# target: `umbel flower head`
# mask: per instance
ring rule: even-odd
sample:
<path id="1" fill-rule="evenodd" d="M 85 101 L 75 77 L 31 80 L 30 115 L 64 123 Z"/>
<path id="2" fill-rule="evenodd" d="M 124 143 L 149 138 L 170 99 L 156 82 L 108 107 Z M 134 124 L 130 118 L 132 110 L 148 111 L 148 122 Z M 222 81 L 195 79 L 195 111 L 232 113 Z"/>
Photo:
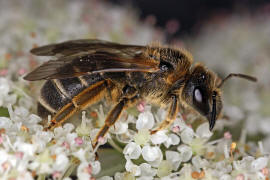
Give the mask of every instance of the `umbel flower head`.
<path id="1" fill-rule="evenodd" d="M 92 149 L 92 144 L 91 137 L 95 136 L 96 130 L 87 117 L 85 112 L 83 113 L 81 123 L 75 127 L 73 124 L 67 123 L 60 127 L 55 128 L 53 132 L 47 131 L 43 131 L 43 127 L 38 123 L 42 120 L 38 116 L 30 112 L 31 105 L 27 107 L 21 106 L 17 103 L 19 99 L 26 101 L 29 97 L 16 94 L 16 86 L 9 80 L 5 78 L 1 78 L 3 89 L 8 89 L 6 93 L 7 102 L 10 102 L 9 98 L 16 97 L 14 104 L 8 103 L 4 104 L 8 112 L 8 117 L 0 117 L 0 155 L 0 173 L 2 177 L 7 178 L 33 179 L 37 176 L 50 176 L 56 179 L 66 178 L 75 172 L 77 178 L 82 179 L 114 179 L 177 179 L 239 179 L 243 178 L 256 179 L 263 179 L 269 176 L 268 170 L 269 156 L 265 154 L 263 146 L 246 148 L 245 142 L 234 143 L 229 132 L 224 133 L 224 137 L 214 140 L 210 140 L 213 134 L 209 130 L 208 123 L 204 123 L 200 125 L 194 131 L 192 127 L 186 124 L 182 116 L 178 116 L 176 120 L 170 129 L 160 131 L 155 134 L 151 135 L 149 130 L 157 126 L 160 119 L 156 118 L 157 114 L 164 116 L 165 111 L 160 109 L 156 112 L 149 106 L 145 107 L 143 111 L 139 112 L 138 116 L 134 116 L 127 111 L 124 119 L 120 120 L 116 126 L 104 140 L 100 141 L 99 149 L 102 149 L 102 144 L 107 142 L 113 146 L 117 151 L 110 152 L 111 156 L 115 153 L 125 158 L 122 165 L 123 170 L 115 170 L 111 172 L 111 176 L 99 176 L 102 175 L 104 163 L 111 164 L 108 169 L 114 169 L 113 163 L 109 160 L 102 163 L 94 156 L 98 149 Z M 102 105 L 97 111 L 98 119 L 104 120 L 104 111 Z M 247 154 L 257 151 L 253 156 Z"/>
<path id="2" fill-rule="evenodd" d="M 269 155 L 267 149 L 269 145 L 269 106 L 264 105 L 269 101 L 269 53 L 267 49 L 269 40 L 269 21 L 244 19 L 228 19 L 222 30 L 213 25 L 198 35 L 197 39 L 192 39 L 192 48 L 198 59 L 207 60 L 206 64 L 210 65 L 222 74 L 227 74 L 227 70 L 238 72 L 252 71 L 258 77 L 260 90 L 249 87 L 243 91 L 244 84 L 231 84 L 224 94 L 227 103 L 223 113 L 228 116 L 229 120 L 222 119 L 217 122 L 214 133 L 209 131 L 208 124 L 201 122 L 201 118 L 192 113 L 178 114 L 176 120 L 170 128 L 151 135 L 150 130 L 154 129 L 166 117 L 166 111 L 149 105 L 145 102 L 140 102 L 135 108 L 124 111 L 122 117 L 110 130 L 106 137 L 100 139 L 97 148 L 92 149 L 92 140 L 102 125 L 108 112 L 107 103 L 102 103 L 89 109 L 80 116 L 75 118 L 75 123 L 67 123 L 51 131 L 44 131 L 40 124 L 42 120 L 35 112 L 37 97 L 35 89 L 41 85 L 26 82 L 22 79 L 22 75 L 38 63 L 32 56 L 27 53 L 30 49 L 39 45 L 71 39 L 90 38 L 96 37 L 113 41 L 138 44 L 145 44 L 154 40 L 163 41 L 165 37 L 163 32 L 154 28 L 150 24 L 138 22 L 137 16 L 129 9 L 122 8 L 98 1 L 74 1 L 69 4 L 65 1 L 46 3 L 42 0 L 34 3 L 26 3 L 21 7 L 21 2 L 15 3 L 0 3 L 0 39 L 1 43 L 0 51 L 0 179 L 49 179 L 114 180 L 149 180 L 154 179 L 171 180 L 226 180 L 235 179 L 240 180 L 269 179 Z M 252 135 L 258 137 L 260 131 L 265 135 L 266 140 L 262 142 L 249 141 L 248 137 Z M 241 132 L 240 139 L 234 135 Z M 37 13 L 35 5 L 41 7 Z M 233 43 L 226 37 L 233 37 Z M 224 132 L 224 126 L 231 131 Z M 95 159 L 97 151 L 100 159 Z M 250 41 L 249 37 L 256 37 Z M 240 109 L 239 104 L 244 105 Z M 236 126 L 241 123 L 245 125 Z"/>

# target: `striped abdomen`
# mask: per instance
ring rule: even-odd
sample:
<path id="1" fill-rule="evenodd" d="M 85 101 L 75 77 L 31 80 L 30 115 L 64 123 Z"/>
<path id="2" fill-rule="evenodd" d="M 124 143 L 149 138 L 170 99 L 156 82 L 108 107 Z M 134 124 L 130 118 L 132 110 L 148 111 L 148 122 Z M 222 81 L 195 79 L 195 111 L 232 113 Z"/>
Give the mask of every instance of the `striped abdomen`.
<path id="1" fill-rule="evenodd" d="M 67 115 L 65 114 L 71 112 L 77 106 L 76 101 L 72 100 L 77 96 L 80 96 L 84 92 L 81 96 L 77 103 L 80 103 L 79 106 L 84 106 L 82 105 L 87 104 L 88 98 L 92 98 L 91 94 L 87 94 L 87 90 L 92 86 L 101 82 L 105 80 L 98 74 L 94 74 L 90 75 L 65 79 L 58 79 L 50 80 L 46 81 L 42 88 L 37 108 L 39 116 L 45 118 L 49 115 L 53 116 L 65 108 L 67 109 L 66 112 L 62 113 L 60 119 Z M 103 85 L 98 88 L 105 89 L 104 85 Z"/>

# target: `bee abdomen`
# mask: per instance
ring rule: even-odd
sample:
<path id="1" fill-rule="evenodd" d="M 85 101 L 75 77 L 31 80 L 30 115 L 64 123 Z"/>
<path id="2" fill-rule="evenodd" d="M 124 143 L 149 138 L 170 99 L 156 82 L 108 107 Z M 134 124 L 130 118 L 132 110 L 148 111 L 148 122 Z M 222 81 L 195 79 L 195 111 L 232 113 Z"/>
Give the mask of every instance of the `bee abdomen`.
<path id="1" fill-rule="evenodd" d="M 45 118 L 49 115 L 53 115 L 55 114 L 60 110 L 67 104 L 71 102 L 74 97 L 75 96 L 79 94 L 85 89 L 90 86 L 104 79 L 98 74 L 92 74 L 94 75 L 90 75 L 79 77 L 70 78 L 64 79 L 58 79 L 50 80 L 46 81 L 41 90 L 40 98 L 39 101 L 37 109 L 38 111 L 39 116 Z"/>

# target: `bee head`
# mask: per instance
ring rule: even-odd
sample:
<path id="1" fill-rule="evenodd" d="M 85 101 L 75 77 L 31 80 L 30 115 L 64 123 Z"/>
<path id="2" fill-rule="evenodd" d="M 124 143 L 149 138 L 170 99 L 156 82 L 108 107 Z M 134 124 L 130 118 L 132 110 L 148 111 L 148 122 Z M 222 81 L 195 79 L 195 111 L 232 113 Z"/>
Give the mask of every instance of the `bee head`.
<path id="1" fill-rule="evenodd" d="M 212 72 L 208 70 L 203 66 L 199 64 L 196 64 L 192 71 L 189 75 L 186 82 L 182 92 L 182 98 L 192 107 L 202 115 L 208 119 L 209 123 L 209 129 L 212 130 L 215 124 L 217 118 L 220 117 L 222 109 L 221 93 L 221 89 L 224 83 L 225 82 L 232 77 L 237 77 L 246 79 L 250 81 L 256 82 L 257 80 L 256 78 L 248 75 L 242 74 L 238 74 L 232 73 L 222 80 L 216 75 Z"/>
<path id="2" fill-rule="evenodd" d="M 220 116 L 222 109 L 221 93 L 219 88 L 216 86 L 217 82 L 219 79 L 214 73 L 208 70 L 203 66 L 199 64 L 196 64 L 188 78 L 183 89 L 182 94 L 182 99 L 184 99 L 188 105 L 189 105 L 202 115 L 207 118 L 209 122 L 209 126 L 210 130 L 212 130 L 215 124 L 216 119 Z"/>

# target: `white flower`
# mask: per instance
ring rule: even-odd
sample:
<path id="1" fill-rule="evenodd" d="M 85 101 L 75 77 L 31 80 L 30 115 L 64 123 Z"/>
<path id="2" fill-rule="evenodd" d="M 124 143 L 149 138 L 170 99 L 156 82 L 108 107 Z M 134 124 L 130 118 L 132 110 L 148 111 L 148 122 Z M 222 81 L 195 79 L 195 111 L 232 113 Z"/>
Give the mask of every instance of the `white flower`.
<path id="1" fill-rule="evenodd" d="M 34 161 L 28 164 L 28 168 L 31 170 L 36 170 L 39 166 L 40 163 L 36 161 Z"/>
<path id="2" fill-rule="evenodd" d="M 140 163 L 141 175 L 141 176 L 146 177 L 150 177 L 148 178 L 153 177 L 156 175 L 157 171 L 157 170 L 151 167 L 151 165 L 146 163 L 142 163 L 141 165 Z"/>
<path id="3" fill-rule="evenodd" d="M 66 136 L 66 137 L 65 141 L 70 145 L 70 149 L 75 150 L 77 148 L 77 144 L 76 144 L 75 140 L 78 136 L 77 133 L 68 133 Z"/>
<path id="4" fill-rule="evenodd" d="M 114 177 L 115 179 L 116 180 L 135 180 L 135 177 L 132 173 L 128 172 L 120 173 L 121 172 L 116 172 Z"/>
<path id="5" fill-rule="evenodd" d="M 84 110 L 82 113 L 82 119 L 81 124 L 77 126 L 76 131 L 76 133 L 80 136 L 88 136 L 90 133 L 90 137 L 92 138 L 91 134 L 93 129 L 90 124 L 90 123 L 86 117 L 85 113 L 86 115 L 86 113 Z"/>
<path id="6" fill-rule="evenodd" d="M 65 123 L 63 127 L 56 127 L 54 130 L 55 138 L 57 139 L 63 137 L 64 137 L 74 129 L 74 125 L 69 123 Z"/>
<path id="7" fill-rule="evenodd" d="M 42 119 L 38 116 L 34 114 L 30 114 L 28 122 L 30 124 L 35 124 L 39 123 Z"/>
<path id="8" fill-rule="evenodd" d="M 145 160 L 149 162 L 152 166 L 157 167 L 161 161 L 163 157 L 162 153 L 159 147 L 152 147 L 148 145 L 147 145 L 142 148 L 142 155 Z"/>
<path id="9" fill-rule="evenodd" d="M 86 162 L 86 156 L 85 158 L 86 150 L 82 148 L 81 148 L 77 151 L 72 153 L 72 155 L 76 157 L 82 162 Z"/>
<path id="10" fill-rule="evenodd" d="M 9 82 L 6 78 L 0 77 L 0 90 L 1 94 L 5 95 L 6 97 L 7 95 L 10 90 Z"/>
<path id="11" fill-rule="evenodd" d="M 53 169 L 58 170 L 56 171 L 61 171 L 61 172 L 65 170 L 69 164 L 69 161 L 67 156 L 63 154 L 59 154 L 58 156 L 57 154 L 56 160 L 53 165 Z"/>
<path id="12" fill-rule="evenodd" d="M 32 136 L 32 140 L 31 138 L 33 145 L 37 148 L 37 152 L 42 152 L 46 146 L 51 140 L 53 136 L 53 133 L 48 131 L 47 132 L 45 131 L 38 131 Z"/>
<path id="13" fill-rule="evenodd" d="M 10 118 L 4 117 L 0 117 L 0 128 L 9 129 L 12 125 L 12 120 L 11 122 Z"/>
<path id="14" fill-rule="evenodd" d="M 186 162 L 190 160 L 192 156 L 192 151 L 191 147 L 190 147 L 186 145 L 183 144 L 179 146 L 178 145 L 177 149 L 180 153 L 180 156 L 183 162 Z"/>
<path id="15" fill-rule="evenodd" d="M 175 134 L 169 134 L 167 139 L 164 143 L 165 147 L 168 148 L 172 145 L 178 145 L 180 143 L 180 139 L 179 136 L 178 136 Z"/>
<path id="16" fill-rule="evenodd" d="M 26 155 L 28 156 L 32 156 L 34 155 L 36 151 L 36 147 L 32 144 L 26 143 L 20 141 L 16 141 L 14 144 L 14 148 L 18 151 L 22 152 Z"/>
<path id="17" fill-rule="evenodd" d="M 152 147 L 148 145 L 147 145 L 145 146 L 144 146 L 142 150 L 142 154 L 143 158 L 147 161 L 154 161 L 159 157 L 159 153 L 160 149 L 157 147 Z"/>
<path id="18" fill-rule="evenodd" d="M 199 137 L 208 139 L 209 138 L 211 137 L 213 133 L 209 130 L 209 125 L 208 123 L 204 123 L 202 124 L 196 129 L 196 133 Z"/>
<path id="19" fill-rule="evenodd" d="M 239 171 L 254 171 L 254 170 L 251 165 L 255 158 L 251 156 L 247 156 L 242 159 L 243 160 L 238 161 L 234 161 L 233 163 L 234 169 L 238 170 Z"/>
<path id="20" fill-rule="evenodd" d="M 123 155 L 124 154 L 130 158 L 131 159 L 138 159 L 141 154 L 142 151 L 140 146 L 133 142 L 132 142 L 127 145 L 125 147 L 123 151 Z"/>
<path id="21" fill-rule="evenodd" d="M 95 175 L 99 173 L 101 169 L 101 166 L 99 161 L 93 161 L 95 162 L 90 162 L 90 163 L 92 167 L 92 173 Z"/>
<path id="22" fill-rule="evenodd" d="M 99 173 L 101 168 L 100 166 L 100 162 L 98 161 L 93 161 L 95 162 L 90 162 L 90 164 L 87 162 L 82 162 L 79 166 L 77 170 L 77 173 L 78 179 L 83 180 L 89 180 L 92 176 L 93 173 L 95 175 Z"/>
<path id="23" fill-rule="evenodd" d="M 41 163 L 39 167 L 39 171 L 38 172 L 42 174 L 44 173 L 45 174 L 49 174 L 53 172 L 53 170 L 51 166 L 51 164 L 47 163 Z"/>
<path id="24" fill-rule="evenodd" d="M 15 105 L 14 111 L 14 115 L 17 116 L 19 116 L 14 119 L 19 122 L 21 121 L 21 118 L 26 118 L 29 114 L 29 113 L 28 109 L 25 108 L 21 106 L 17 107 Z"/>
<path id="25" fill-rule="evenodd" d="M 231 180 L 232 178 L 230 175 L 226 174 L 225 174 L 221 176 L 220 179 L 221 180 Z"/>
<path id="26" fill-rule="evenodd" d="M 186 128 L 182 131 L 180 135 L 181 139 L 185 144 L 189 144 L 193 139 L 194 133 L 193 129 L 192 129 L 188 127 Z"/>
<path id="27" fill-rule="evenodd" d="M 164 160 L 162 161 L 161 162 L 158 167 L 157 174 L 158 177 L 163 177 L 168 176 L 171 172 L 173 168 L 171 163 L 169 162 L 171 161 Z"/>
<path id="28" fill-rule="evenodd" d="M 26 109 L 30 109 L 34 106 L 32 105 L 36 105 L 33 103 L 33 101 L 30 97 L 26 96 L 27 97 L 23 96 L 19 98 L 18 102 L 19 106 L 22 106 L 26 108 Z"/>
<path id="29" fill-rule="evenodd" d="M 215 172 L 217 176 L 222 176 L 224 174 L 230 173 L 232 170 L 232 165 L 230 164 L 228 164 L 226 160 L 222 160 L 224 161 L 217 162 L 215 166 L 216 168 L 215 167 Z"/>
<path id="30" fill-rule="evenodd" d="M 201 157 L 197 155 L 198 156 L 193 157 L 192 159 L 192 163 L 193 165 L 196 169 L 198 171 L 203 168 L 210 166 L 209 165 L 208 161 L 206 159 L 202 159 Z"/>
<path id="31" fill-rule="evenodd" d="M 139 114 L 138 119 L 136 122 L 136 127 L 138 130 L 143 129 L 152 129 L 154 125 L 154 118 L 152 113 L 148 111 L 146 111 L 144 112 Z"/>
<path id="32" fill-rule="evenodd" d="M 138 180 L 153 180 L 155 178 L 151 176 L 141 176 L 135 179 Z"/>
<path id="33" fill-rule="evenodd" d="M 103 177 L 96 179 L 99 180 L 113 180 L 113 178 L 108 176 L 103 176 Z"/>
<path id="34" fill-rule="evenodd" d="M 171 162 L 173 169 L 173 170 L 177 170 L 182 161 L 181 157 L 179 153 L 175 151 L 167 151 L 165 152 L 166 158 L 166 160 Z"/>
<path id="35" fill-rule="evenodd" d="M 125 167 L 128 172 L 130 172 L 135 176 L 139 176 L 141 174 L 141 170 L 140 167 L 134 164 L 133 164 L 131 160 L 127 158 L 127 161 Z"/>
<path id="36" fill-rule="evenodd" d="M 150 139 L 151 135 L 150 137 L 150 131 L 147 129 L 140 129 L 137 134 L 134 135 L 134 139 L 135 143 L 139 145 L 143 145 L 147 144 Z"/>
<path id="37" fill-rule="evenodd" d="M 114 179 L 117 180 L 123 180 L 124 176 L 124 173 L 116 172 L 114 176 Z"/>
<path id="38" fill-rule="evenodd" d="M 181 131 L 187 128 L 191 128 L 189 127 L 188 127 L 184 120 L 183 121 L 182 117 L 178 118 L 180 117 L 177 117 L 174 122 L 172 127 L 178 127 L 180 131 Z"/>
<path id="39" fill-rule="evenodd" d="M 166 136 L 166 131 L 164 130 L 162 130 L 157 132 L 151 136 L 151 140 L 153 144 L 160 144 L 165 142 L 168 138 L 167 134 Z"/>
<path id="40" fill-rule="evenodd" d="M 1 149 L 0 150 L 0 164 L 2 164 L 6 161 L 8 160 L 9 156 L 7 152 L 5 150 Z M 1 168 L 1 167 L 0 166 L 0 168 Z"/>
<path id="41" fill-rule="evenodd" d="M 89 180 L 92 176 L 91 177 L 92 171 L 92 167 L 90 166 L 89 165 L 87 162 L 83 162 L 78 166 L 77 171 L 77 176 L 79 180 Z"/>
<path id="42" fill-rule="evenodd" d="M 62 180 L 73 180 L 69 177 L 66 177 Z"/>
<path id="43" fill-rule="evenodd" d="M 122 134 L 127 132 L 128 128 L 128 124 L 126 122 L 118 121 L 110 128 L 110 132 L 114 134 Z"/>
<path id="44" fill-rule="evenodd" d="M 33 180 L 33 177 L 31 173 L 29 172 L 25 172 L 27 171 L 23 172 L 19 172 L 21 173 L 16 177 L 16 180 Z"/>
<path id="45" fill-rule="evenodd" d="M 183 180 L 193 180 L 193 178 L 191 176 L 192 171 L 191 164 L 183 164 L 185 165 L 181 168 L 180 173 L 180 178 L 178 179 Z"/>
<path id="46" fill-rule="evenodd" d="M 167 112 L 164 108 L 159 108 L 156 114 L 154 115 L 156 120 L 158 121 L 156 122 L 161 122 L 166 118 Z"/>
<path id="47" fill-rule="evenodd" d="M 267 166 L 268 160 L 269 159 L 265 157 L 261 157 L 255 160 L 251 163 L 251 167 L 256 171 L 258 171 L 262 169 Z"/>
<path id="48" fill-rule="evenodd" d="M 0 77 L 0 107 L 4 105 L 6 106 L 6 104 L 5 104 L 7 100 L 9 97 L 8 92 L 9 94 L 10 88 L 9 82 L 6 78 Z"/>

